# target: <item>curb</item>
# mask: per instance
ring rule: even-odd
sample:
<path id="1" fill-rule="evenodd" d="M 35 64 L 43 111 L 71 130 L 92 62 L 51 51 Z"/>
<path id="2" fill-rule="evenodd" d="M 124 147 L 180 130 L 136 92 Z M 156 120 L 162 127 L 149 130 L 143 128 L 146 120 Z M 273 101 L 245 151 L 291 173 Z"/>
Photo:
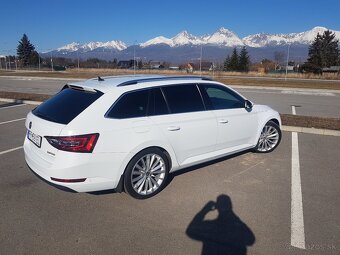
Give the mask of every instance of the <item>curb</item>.
<path id="1" fill-rule="evenodd" d="M 288 126 L 282 125 L 282 128 L 281 126 L 282 131 L 294 132 L 312 134 L 322 135 L 333 136 L 340 136 L 340 131 L 336 130 L 322 129 L 312 128 L 302 127 Z"/>
<path id="2" fill-rule="evenodd" d="M 0 98 L 0 101 L 4 102 L 13 103 L 19 103 L 33 105 L 39 105 L 43 102 L 37 101 L 28 100 L 12 99 L 4 98 Z"/>

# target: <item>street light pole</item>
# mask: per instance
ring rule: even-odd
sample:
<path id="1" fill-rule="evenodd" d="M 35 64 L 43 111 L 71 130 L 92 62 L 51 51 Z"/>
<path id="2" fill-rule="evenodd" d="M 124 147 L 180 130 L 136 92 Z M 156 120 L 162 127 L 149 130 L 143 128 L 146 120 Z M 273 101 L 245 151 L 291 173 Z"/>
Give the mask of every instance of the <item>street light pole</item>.
<path id="1" fill-rule="evenodd" d="M 51 54 L 51 70 L 53 73 L 53 62 L 52 51 Z"/>
<path id="2" fill-rule="evenodd" d="M 135 61 L 136 63 L 135 56 L 135 52 L 136 40 L 134 43 L 133 53 L 134 53 L 133 61 L 134 71 L 134 75 L 136 75 L 136 68 Z"/>
<path id="3" fill-rule="evenodd" d="M 10 55 L 8 56 L 9 62 L 9 69 L 11 72 L 11 60 Z"/>
<path id="4" fill-rule="evenodd" d="M 79 52 L 77 49 L 77 61 L 78 73 L 79 71 L 80 66 L 79 59 Z"/>
<path id="5" fill-rule="evenodd" d="M 287 80 L 288 68 L 289 57 L 290 51 L 290 44 L 288 44 L 287 59 L 286 66 L 285 81 Z"/>
<path id="6" fill-rule="evenodd" d="M 38 64 L 39 72 L 41 67 L 40 58 L 40 54 L 38 52 Z"/>
<path id="7" fill-rule="evenodd" d="M 200 75 L 202 75 L 202 45 L 201 43 L 200 56 Z"/>
<path id="8" fill-rule="evenodd" d="M 214 73 L 215 65 L 213 61 L 212 65 L 212 69 L 213 79 L 214 77 Z"/>

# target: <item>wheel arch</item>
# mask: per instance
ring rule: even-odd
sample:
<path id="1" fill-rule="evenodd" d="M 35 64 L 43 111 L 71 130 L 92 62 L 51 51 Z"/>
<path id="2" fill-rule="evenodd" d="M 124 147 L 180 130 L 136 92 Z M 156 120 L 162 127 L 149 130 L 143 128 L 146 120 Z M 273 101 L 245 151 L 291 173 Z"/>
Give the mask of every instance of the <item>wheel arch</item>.
<path id="1" fill-rule="evenodd" d="M 268 122 L 270 121 L 274 122 L 276 124 L 280 127 L 281 125 L 280 121 L 278 119 L 274 118 L 270 119 Z M 266 123 L 267 123 L 267 122 L 266 122 Z"/>
<path id="2" fill-rule="evenodd" d="M 149 149 L 158 149 L 162 151 L 165 155 L 167 159 L 169 166 L 169 171 L 172 167 L 172 159 L 168 151 L 162 147 L 160 146 L 151 146 L 147 147 L 141 150 L 136 153 L 135 154 L 130 160 L 129 162 L 131 161 L 134 156 L 143 151 Z"/>
<path id="3" fill-rule="evenodd" d="M 167 159 L 169 166 L 169 173 L 175 161 L 175 164 L 177 164 L 176 158 L 172 158 L 170 154 L 172 151 L 169 153 L 169 151 L 162 146 L 156 145 L 151 145 L 138 150 L 137 149 L 130 153 L 128 155 L 124 161 L 122 169 L 124 169 L 123 170 L 120 176 L 119 182 L 115 190 L 118 192 L 122 192 L 125 191 L 124 182 L 124 176 L 127 169 L 127 167 L 131 160 L 139 153 L 145 150 L 155 148 L 161 150 L 165 155 Z"/>
<path id="4" fill-rule="evenodd" d="M 142 144 L 131 150 L 125 158 L 123 162 L 121 167 L 122 171 L 121 174 L 124 174 L 129 163 L 133 158 L 134 156 L 143 151 L 147 149 L 153 148 L 157 148 L 161 150 L 166 156 L 169 164 L 169 169 L 170 173 L 173 166 L 174 168 L 178 167 L 176 156 L 171 146 L 161 142 L 153 143 L 155 142 L 152 142 L 148 143 Z"/>
<path id="5" fill-rule="evenodd" d="M 256 138 L 254 142 L 254 146 L 256 145 L 259 138 L 261 134 L 263 127 L 270 121 L 272 121 L 280 127 L 281 130 L 281 119 L 279 113 L 275 112 L 275 114 L 269 114 L 265 117 L 260 119 L 257 132 Z"/>

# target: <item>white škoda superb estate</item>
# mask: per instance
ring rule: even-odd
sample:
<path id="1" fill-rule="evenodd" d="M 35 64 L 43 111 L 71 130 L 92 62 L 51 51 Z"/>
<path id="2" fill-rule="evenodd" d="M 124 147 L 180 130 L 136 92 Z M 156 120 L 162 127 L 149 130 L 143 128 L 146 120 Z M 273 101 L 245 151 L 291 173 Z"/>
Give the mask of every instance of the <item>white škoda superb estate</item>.
<path id="1" fill-rule="evenodd" d="M 267 106 L 253 104 L 238 93 L 223 84 L 201 77 L 122 76 L 93 79 L 66 85 L 61 91 L 28 114 L 26 121 L 27 132 L 24 144 L 25 157 L 28 165 L 35 173 L 50 183 L 79 192 L 87 192 L 111 189 L 124 190 L 134 197 L 141 199 L 153 196 L 164 188 L 169 173 L 196 164 L 251 148 L 257 152 L 270 152 L 278 146 L 281 136 L 279 114 Z"/>

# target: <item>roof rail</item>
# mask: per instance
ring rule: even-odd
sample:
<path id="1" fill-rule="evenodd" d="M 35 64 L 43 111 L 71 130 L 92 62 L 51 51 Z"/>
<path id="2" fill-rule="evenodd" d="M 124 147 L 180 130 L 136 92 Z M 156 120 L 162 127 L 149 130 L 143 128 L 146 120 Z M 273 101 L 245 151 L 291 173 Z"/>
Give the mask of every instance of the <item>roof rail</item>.
<path id="1" fill-rule="evenodd" d="M 199 79 L 202 80 L 211 81 L 213 80 L 207 77 L 197 76 L 164 76 L 162 77 L 146 78 L 142 79 L 138 79 L 127 81 L 117 85 L 117 87 L 123 86 L 134 85 L 140 83 L 156 81 L 169 80 L 195 80 Z"/>
<path id="2" fill-rule="evenodd" d="M 100 78 L 105 79 L 103 80 L 118 78 L 116 79 L 125 78 L 129 78 L 129 77 L 133 78 L 133 77 L 137 78 L 142 77 L 146 77 L 146 76 L 150 78 L 151 78 L 150 75 L 140 74 L 135 74 L 137 75 L 131 74 L 127 74 L 129 75 L 118 75 L 104 76 L 100 76 Z M 157 75 L 152 75 L 152 77 L 163 77 L 165 76 Z M 98 81 L 98 76 L 96 78 L 92 78 L 89 80 L 94 80 Z"/>

